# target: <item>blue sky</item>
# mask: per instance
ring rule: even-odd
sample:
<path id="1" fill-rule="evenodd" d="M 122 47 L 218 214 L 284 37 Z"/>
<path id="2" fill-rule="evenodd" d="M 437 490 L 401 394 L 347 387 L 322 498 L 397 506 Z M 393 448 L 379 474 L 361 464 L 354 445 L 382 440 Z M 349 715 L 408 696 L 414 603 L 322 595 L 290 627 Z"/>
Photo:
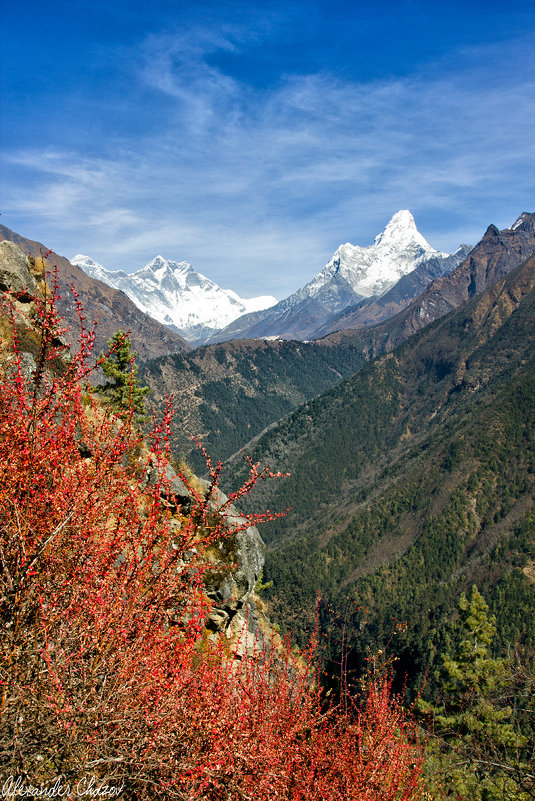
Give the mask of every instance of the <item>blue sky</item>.
<path id="1" fill-rule="evenodd" d="M 535 211 L 535 3 L 400 0 L 396 2 L 272 2 L 85 0 L 27 2 L 5 6 L 1 54 L 2 224 L 69 257 L 81 251 L 112 269 L 135 270 L 158 254 L 187 261 L 221 285 L 247 297 L 259 294 L 288 295 L 318 272 L 341 242 L 369 245 L 397 209 L 411 209 L 419 229 L 435 248 L 451 251 L 461 242 L 476 243 L 490 223 L 506 228 L 523 211 Z"/>

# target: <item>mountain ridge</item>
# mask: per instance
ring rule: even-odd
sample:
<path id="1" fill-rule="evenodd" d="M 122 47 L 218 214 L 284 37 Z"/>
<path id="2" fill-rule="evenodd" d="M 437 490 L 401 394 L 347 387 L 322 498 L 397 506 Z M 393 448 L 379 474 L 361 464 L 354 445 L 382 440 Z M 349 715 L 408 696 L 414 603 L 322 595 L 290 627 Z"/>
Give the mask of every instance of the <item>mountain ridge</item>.
<path id="1" fill-rule="evenodd" d="M 401 277 L 391 288 L 379 296 L 364 300 L 354 306 L 347 307 L 338 314 L 328 320 L 326 324 L 316 332 L 316 337 L 320 338 L 327 335 L 335 330 L 342 330 L 346 328 L 360 329 L 375 325 L 395 315 L 405 307 L 416 297 L 423 292 L 432 281 L 447 274 L 456 268 L 468 255 L 473 248 L 469 245 L 461 245 L 456 252 L 445 258 L 430 257 L 421 262 L 415 269 Z"/>
<path id="2" fill-rule="evenodd" d="M 346 598 L 368 612 L 349 633 L 362 655 L 368 647 L 383 648 L 392 637 L 392 619 L 411 621 L 390 647 L 398 658 L 414 660 L 423 671 L 429 667 L 429 653 L 423 653 L 423 640 L 438 642 L 441 626 L 453 611 L 459 594 L 476 582 L 489 598 L 513 578 L 522 588 L 522 602 L 535 607 L 528 566 L 534 561 L 535 437 L 535 255 L 464 305 L 418 332 L 395 349 L 373 360 L 355 375 L 307 403 L 258 438 L 247 452 L 251 459 L 292 474 L 275 492 L 260 486 L 254 502 L 291 511 L 267 532 L 266 580 L 275 582 L 268 594 L 271 612 L 299 637 L 313 628 L 317 593 L 321 593 L 327 604 L 342 610 Z M 238 454 L 228 462 L 240 474 Z M 521 627 L 515 636 L 535 637 L 534 626 L 523 636 Z"/>
<path id="3" fill-rule="evenodd" d="M 501 230 L 494 225 L 489 226 L 478 246 L 472 250 L 465 261 L 449 274 L 432 282 L 420 296 L 411 304 L 402 318 L 392 325 L 391 332 L 392 342 L 396 342 L 405 337 L 407 333 L 411 334 L 471 299 L 508 273 L 521 260 L 530 256 L 535 248 L 535 214 L 523 212 L 510 228 Z"/>
<path id="4" fill-rule="evenodd" d="M 416 332 L 466 302 L 512 270 L 523 260 L 535 252 L 535 213 L 523 212 L 511 227 L 500 230 L 493 224 L 489 225 L 483 237 L 472 249 L 465 260 L 446 276 L 436 279 L 402 311 L 379 324 L 363 329 L 342 329 L 326 335 L 324 339 L 334 344 L 343 339 L 356 339 L 371 357 L 392 349 Z"/>
<path id="5" fill-rule="evenodd" d="M 410 335 L 411 327 L 404 324 L 406 313 L 410 313 L 410 304 L 399 316 L 361 330 L 345 329 L 311 342 L 284 340 L 273 341 L 240 339 L 201 347 L 189 355 L 164 357 L 148 361 L 142 368 L 142 378 L 153 390 L 153 399 L 176 392 L 177 418 L 186 420 L 191 434 L 202 437 L 209 451 L 224 461 L 266 428 L 304 403 L 354 373 L 373 357 L 390 350 Z M 501 237 L 483 238 L 469 254 L 477 260 L 493 261 L 494 271 L 503 272 L 519 263 L 521 253 L 507 247 L 507 228 Z M 203 469 L 196 450 L 176 424 L 175 447 L 199 469 Z M 535 252 L 535 235 L 529 231 L 515 235 L 523 240 L 521 251 Z M 414 271 L 401 279 L 401 289 L 404 281 L 415 281 Z M 387 302 L 390 294 L 400 290 L 400 281 L 384 296 Z M 473 269 L 465 259 L 465 269 Z M 424 271 L 424 263 L 417 270 Z"/>
<path id="6" fill-rule="evenodd" d="M 95 332 L 95 353 L 106 350 L 108 341 L 119 327 L 129 331 L 132 344 L 141 360 L 175 352 L 186 352 L 192 349 L 190 344 L 176 332 L 145 314 L 122 292 L 86 275 L 81 269 L 39 242 L 24 237 L 4 226 L 0 225 L 0 239 L 15 242 L 25 254 L 37 259 L 44 257 L 44 263 L 51 274 L 56 266 L 58 270 L 58 288 L 61 296 L 58 301 L 58 310 L 71 326 L 71 331 L 65 335 L 68 341 L 72 343 L 80 326 L 77 307 L 71 287 L 75 285 L 89 328 L 96 319 L 98 323 Z"/>

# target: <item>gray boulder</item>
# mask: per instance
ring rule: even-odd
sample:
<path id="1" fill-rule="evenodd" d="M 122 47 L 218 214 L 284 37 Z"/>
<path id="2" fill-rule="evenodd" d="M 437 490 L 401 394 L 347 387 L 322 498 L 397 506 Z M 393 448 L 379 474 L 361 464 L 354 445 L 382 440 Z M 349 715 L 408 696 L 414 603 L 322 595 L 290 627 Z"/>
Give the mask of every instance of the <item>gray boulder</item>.
<path id="1" fill-rule="evenodd" d="M 37 294 L 37 285 L 33 276 L 30 271 L 29 263 L 27 258 L 15 243 L 8 241 L 0 241 L 0 290 L 16 293 L 21 293 L 29 299 Z"/>

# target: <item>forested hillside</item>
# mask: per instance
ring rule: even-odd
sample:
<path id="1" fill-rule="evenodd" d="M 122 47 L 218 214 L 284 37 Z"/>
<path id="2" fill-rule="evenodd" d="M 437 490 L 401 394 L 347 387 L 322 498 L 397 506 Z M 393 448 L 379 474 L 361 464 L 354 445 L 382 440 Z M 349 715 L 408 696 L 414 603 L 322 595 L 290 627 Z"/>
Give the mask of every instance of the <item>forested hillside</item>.
<path id="1" fill-rule="evenodd" d="M 361 344 L 351 340 L 333 344 L 321 341 L 310 343 L 287 341 L 244 340 L 199 348 L 190 354 L 177 354 L 148 361 L 140 366 L 140 377 L 151 388 L 153 401 L 160 404 L 164 395 L 172 393 L 177 411 L 176 421 L 173 425 L 173 448 L 188 459 L 196 469 L 203 469 L 202 459 L 190 436 L 200 438 L 211 453 L 222 459 L 227 458 L 264 429 L 298 407 L 304 402 L 358 370 L 366 360 Z"/>
<path id="2" fill-rule="evenodd" d="M 535 400 L 535 261 L 533 257 L 467 305 L 430 326 L 387 355 L 372 361 L 357 374 L 302 407 L 262 436 L 249 451 L 253 459 L 290 471 L 292 476 L 273 489 L 264 486 L 257 501 L 273 509 L 292 509 L 267 532 L 268 553 L 264 577 L 274 585 L 267 592 L 273 614 L 299 637 L 303 637 L 312 625 L 317 591 L 336 609 L 334 617 L 344 617 L 351 599 L 348 628 L 355 653 L 363 660 L 368 648 L 387 647 L 401 659 L 397 666 L 415 680 L 432 667 L 461 591 L 477 582 L 498 616 L 497 649 L 507 641 L 535 645 L 534 538 Z"/>

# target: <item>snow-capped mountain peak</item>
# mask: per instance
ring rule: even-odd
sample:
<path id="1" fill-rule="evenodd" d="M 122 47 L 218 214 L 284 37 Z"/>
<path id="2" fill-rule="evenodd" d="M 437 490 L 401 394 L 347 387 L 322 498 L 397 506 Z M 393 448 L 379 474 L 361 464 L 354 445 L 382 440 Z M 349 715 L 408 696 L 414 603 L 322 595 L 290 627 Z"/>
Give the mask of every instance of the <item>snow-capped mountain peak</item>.
<path id="1" fill-rule="evenodd" d="M 214 342 L 235 337 L 274 337 L 306 339 L 313 338 L 316 332 L 322 330 L 329 319 L 334 319 L 343 310 L 378 298 L 386 293 L 402 278 L 431 260 L 453 265 L 459 263 L 454 259 L 448 261 L 448 254 L 436 251 L 418 231 L 412 214 L 407 210 L 399 210 L 390 220 L 371 245 L 365 246 L 354 245 L 348 242 L 339 246 L 324 268 L 306 285 L 265 312 L 261 313 L 260 317 L 238 319 L 214 338 Z"/>
<path id="2" fill-rule="evenodd" d="M 379 295 L 386 291 L 404 275 L 413 270 L 422 259 L 442 255 L 433 248 L 418 231 L 412 214 L 407 210 L 401 210 L 392 217 L 382 232 L 375 237 L 374 244 L 363 247 L 347 243 L 339 246 L 332 258 L 323 269 L 312 281 L 296 294 L 313 297 L 326 285 L 334 281 L 342 281 L 350 287 L 351 291 L 362 298 Z"/>
<path id="3" fill-rule="evenodd" d="M 92 277 L 125 292 L 140 309 L 158 321 L 171 326 L 191 342 L 198 343 L 245 313 L 267 308 L 276 303 L 276 299 L 270 296 L 242 300 L 234 291 L 223 289 L 208 278 L 195 270 L 189 263 L 169 260 L 159 255 L 138 271 L 128 274 L 122 271 L 108 270 L 87 256 L 78 253 L 71 261 Z"/>
<path id="4" fill-rule="evenodd" d="M 407 209 L 396 212 L 370 246 L 360 246 L 349 243 L 341 244 L 323 269 L 303 287 L 279 303 L 272 296 L 245 300 L 231 290 L 225 290 L 197 271 L 187 262 L 176 262 L 159 255 L 141 269 L 130 274 L 107 270 L 86 256 L 76 255 L 72 261 L 93 277 L 124 291 L 140 309 L 159 321 L 172 326 L 193 344 L 201 344 L 221 332 L 222 339 L 238 336 L 275 336 L 309 338 L 328 319 L 351 306 L 384 295 L 402 278 L 431 259 L 445 262 L 449 255 L 435 250 L 418 231 L 412 214 Z"/>
<path id="5" fill-rule="evenodd" d="M 410 211 L 406 210 L 399 210 L 391 219 L 387 224 L 384 230 L 375 237 L 374 246 L 393 247 L 402 248 L 414 244 L 418 245 L 424 250 L 432 253 L 436 252 L 420 233 L 417 228 L 414 218 Z"/>

